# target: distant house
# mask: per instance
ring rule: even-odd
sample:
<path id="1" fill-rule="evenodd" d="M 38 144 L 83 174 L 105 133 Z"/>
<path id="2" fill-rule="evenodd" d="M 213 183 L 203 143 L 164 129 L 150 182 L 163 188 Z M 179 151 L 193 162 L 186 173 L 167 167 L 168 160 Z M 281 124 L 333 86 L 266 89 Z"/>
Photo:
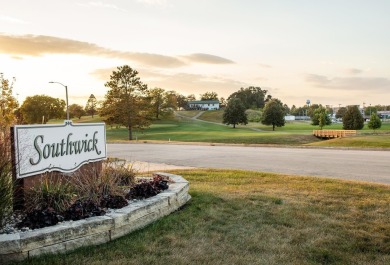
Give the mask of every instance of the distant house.
<path id="1" fill-rule="evenodd" d="M 287 115 L 283 118 L 285 118 L 285 121 L 294 121 L 295 120 L 295 116 L 293 115 Z"/>
<path id="2" fill-rule="evenodd" d="M 201 100 L 199 101 L 189 101 L 188 104 L 188 108 L 191 110 L 217 110 L 220 108 L 220 104 L 218 100 Z"/>
<path id="3" fill-rule="evenodd" d="M 378 116 L 382 119 L 390 119 L 390 111 L 377 111 Z"/>

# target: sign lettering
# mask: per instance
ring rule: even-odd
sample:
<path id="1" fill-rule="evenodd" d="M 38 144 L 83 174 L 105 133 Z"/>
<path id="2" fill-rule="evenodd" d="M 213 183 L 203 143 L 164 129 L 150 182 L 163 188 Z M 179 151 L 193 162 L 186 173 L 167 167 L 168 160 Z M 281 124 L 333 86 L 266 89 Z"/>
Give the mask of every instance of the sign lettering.
<path id="1" fill-rule="evenodd" d="M 17 164 L 17 177 L 21 178 L 53 170 L 64 172 L 71 172 L 79 168 L 82 164 L 102 160 L 106 158 L 106 145 L 105 124 L 77 124 L 73 125 L 71 121 L 67 121 L 62 125 L 19 125 L 15 126 L 15 153 Z"/>

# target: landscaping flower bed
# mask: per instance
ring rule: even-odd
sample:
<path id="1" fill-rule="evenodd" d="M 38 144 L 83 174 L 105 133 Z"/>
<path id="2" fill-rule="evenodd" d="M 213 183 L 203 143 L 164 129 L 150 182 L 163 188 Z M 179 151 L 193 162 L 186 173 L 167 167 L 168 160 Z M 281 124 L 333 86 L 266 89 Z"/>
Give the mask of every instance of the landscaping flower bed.
<path id="1" fill-rule="evenodd" d="M 97 170 L 93 167 L 86 171 L 78 172 L 70 177 L 62 176 L 58 177 L 58 173 L 46 173 L 35 186 L 25 190 L 25 203 L 23 211 L 17 211 L 9 215 L 5 220 L 5 225 L 0 226 L 0 234 L 24 231 L 51 226 L 64 221 L 74 221 L 96 216 L 104 216 L 109 209 L 117 209 L 125 207 L 133 200 L 145 199 L 156 195 L 169 187 L 167 178 L 161 175 L 156 174 L 151 177 L 135 178 L 135 172 L 124 162 L 119 164 L 109 160 L 104 163 L 103 170 Z"/>
<path id="2" fill-rule="evenodd" d="M 161 192 L 142 200 L 140 194 L 132 191 L 131 194 L 137 194 L 137 199 L 131 199 L 133 195 L 129 195 L 128 205 L 122 208 L 114 209 L 107 208 L 104 215 L 88 217 L 88 218 L 75 221 L 71 220 L 67 221 L 59 222 L 55 225 L 28 231 L 22 231 L 9 234 L 0 234 L 0 262 L 1 264 L 14 260 L 20 260 L 46 253 L 65 252 L 82 246 L 107 242 L 140 228 L 176 210 L 186 203 L 191 198 L 188 193 L 189 185 L 187 181 L 180 176 L 164 173 L 157 173 L 153 178 L 169 182 L 169 187 Z M 137 190 L 142 190 L 153 191 L 148 185 L 142 184 Z M 144 180 L 140 183 L 145 183 L 148 181 Z"/>

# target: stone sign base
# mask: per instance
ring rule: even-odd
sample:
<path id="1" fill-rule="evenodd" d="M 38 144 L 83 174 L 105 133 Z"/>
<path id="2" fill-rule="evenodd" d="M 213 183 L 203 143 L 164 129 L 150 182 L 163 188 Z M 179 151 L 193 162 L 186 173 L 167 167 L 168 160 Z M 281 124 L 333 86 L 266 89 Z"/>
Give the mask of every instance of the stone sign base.
<path id="1" fill-rule="evenodd" d="M 100 244 L 108 242 L 141 228 L 177 210 L 187 202 L 192 197 L 188 194 L 189 188 L 189 182 L 180 176 L 166 173 L 156 173 L 160 175 L 166 176 L 172 180 L 168 189 L 153 197 L 147 199 L 134 202 L 123 208 L 115 210 L 104 216 L 94 217 L 82 220 L 69 222 L 63 222 L 54 226 L 30 231 L 11 234 L 0 234 L 0 264 L 5 264 L 13 261 L 26 259 L 48 253 L 63 253 L 83 246 Z"/>

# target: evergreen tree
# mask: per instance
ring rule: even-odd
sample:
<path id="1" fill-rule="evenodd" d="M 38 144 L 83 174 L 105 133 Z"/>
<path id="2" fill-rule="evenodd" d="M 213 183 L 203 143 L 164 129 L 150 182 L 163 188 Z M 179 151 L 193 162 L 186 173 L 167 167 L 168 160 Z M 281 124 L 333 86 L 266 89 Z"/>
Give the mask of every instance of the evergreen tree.
<path id="1" fill-rule="evenodd" d="M 97 111 L 97 100 L 96 98 L 92 93 L 88 99 L 85 109 L 86 113 L 89 115 L 93 118 Z"/>
<path id="2" fill-rule="evenodd" d="M 150 101 L 148 96 L 147 98 L 147 85 L 142 83 L 138 76 L 138 72 L 127 65 L 117 67 L 117 71 L 113 71 L 110 77 L 110 81 L 106 82 L 105 86 L 109 88 L 102 106 L 100 113 L 109 124 L 113 124 L 114 123 L 126 126 L 129 134 L 128 139 L 132 141 L 132 133 L 134 128 L 141 128 L 149 126 L 150 122 Z"/>
<path id="3" fill-rule="evenodd" d="M 375 132 L 375 130 L 380 128 L 382 125 L 381 119 L 380 118 L 376 113 L 372 113 L 370 117 L 370 121 L 368 123 L 368 128 L 373 129 Z"/>
<path id="4" fill-rule="evenodd" d="M 336 118 L 343 118 L 347 110 L 347 109 L 346 107 L 343 107 L 339 108 L 336 114 Z"/>
<path id="5" fill-rule="evenodd" d="M 246 109 L 244 105 L 239 98 L 233 98 L 228 101 L 228 102 L 223 114 L 223 123 L 228 125 L 232 124 L 234 129 L 236 125 L 237 124 L 242 124 L 246 125 L 248 123 L 247 116 L 245 112 Z"/>
<path id="6" fill-rule="evenodd" d="M 285 118 L 284 118 L 286 114 L 285 111 L 283 104 L 279 99 L 273 98 L 275 99 L 270 99 L 266 104 L 263 110 L 263 113 L 261 123 L 265 125 L 272 125 L 273 127 L 273 131 L 275 130 L 275 126 L 277 127 L 281 127 L 285 125 Z"/>
<path id="7" fill-rule="evenodd" d="M 362 115 L 357 106 L 348 106 L 343 118 L 343 129 L 348 130 L 359 130 L 363 128 L 364 126 L 364 120 Z"/>

